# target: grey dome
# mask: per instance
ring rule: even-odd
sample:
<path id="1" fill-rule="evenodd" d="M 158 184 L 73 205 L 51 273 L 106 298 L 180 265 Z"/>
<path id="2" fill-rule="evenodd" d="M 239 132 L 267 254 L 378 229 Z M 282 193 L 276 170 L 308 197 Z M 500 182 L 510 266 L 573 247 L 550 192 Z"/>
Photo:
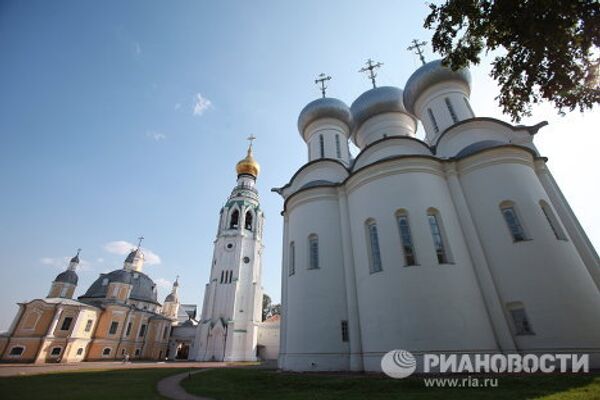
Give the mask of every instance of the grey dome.
<path id="1" fill-rule="evenodd" d="M 413 73 L 406 83 L 404 90 L 404 103 L 408 111 L 414 114 L 414 105 L 418 98 L 425 90 L 434 85 L 446 81 L 461 81 L 467 85 L 470 92 L 471 82 L 471 75 L 469 69 L 465 68 L 455 71 L 448 67 L 442 66 L 442 60 L 435 60 L 422 66 Z"/>
<path id="2" fill-rule="evenodd" d="M 461 158 L 475 153 L 481 150 L 505 145 L 506 143 L 494 140 L 483 140 L 485 141 L 476 142 L 469 145 L 464 148 L 456 154 L 455 158 Z"/>
<path id="3" fill-rule="evenodd" d="M 352 103 L 351 108 L 352 115 L 356 128 L 373 116 L 381 113 L 390 112 L 407 112 L 403 100 L 403 92 L 400 88 L 388 86 L 384 86 L 371 89 L 362 94 Z"/>
<path id="4" fill-rule="evenodd" d="M 58 275 L 57 276 L 54 281 L 57 282 L 62 282 L 77 285 L 78 281 L 78 276 L 75 271 L 69 270 L 63 272 Z"/>
<path id="5" fill-rule="evenodd" d="M 125 262 L 129 263 L 133 263 L 135 259 L 135 257 L 139 255 L 139 257 L 143 259 L 144 258 L 143 254 L 139 248 L 132 250 L 127 257 L 125 261 Z"/>
<path id="6" fill-rule="evenodd" d="M 159 304 L 157 300 L 157 295 L 155 291 L 155 284 L 150 277 L 143 273 L 134 271 L 128 271 L 123 269 L 119 269 L 106 274 L 100 274 L 99 278 L 91 285 L 84 295 L 79 297 L 80 299 L 95 298 L 106 298 L 109 284 L 112 282 L 126 283 L 132 285 L 130 295 L 130 299 L 144 301 L 152 303 Z M 109 280 L 106 285 L 103 284 L 105 278 Z"/>
<path id="7" fill-rule="evenodd" d="M 70 263 L 75 263 L 79 264 L 80 263 L 80 259 L 78 253 L 77 255 L 71 258 Z"/>
<path id="8" fill-rule="evenodd" d="M 168 294 L 170 295 L 167 295 L 164 301 L 167 302 L 177 302 L 178 300 L 176 295 L 172 293 Z"/>
<path id="9" fill-rule="evenodd" d="M 305 128 L 311 123 L 320 118 L 332 118 L 340 120 L 350 127 L 352 126 L 352 116 L 349 108 L 343 101 L 333 98 L 326 98 L 328 97 L 315 100 L 306 105 L 301 112 L 298 119 L 298 126 L 299 132 L 303 135 Z"/>

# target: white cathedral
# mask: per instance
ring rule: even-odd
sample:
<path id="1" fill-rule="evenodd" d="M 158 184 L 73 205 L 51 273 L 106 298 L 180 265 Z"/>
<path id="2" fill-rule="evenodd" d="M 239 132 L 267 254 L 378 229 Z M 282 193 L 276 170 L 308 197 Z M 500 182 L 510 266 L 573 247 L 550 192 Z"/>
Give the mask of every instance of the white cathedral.
<path id="1" fill-rule="evenodd" d="M 308 160 L 282 188 L 272 189 L 283 197 L 282 315 L 279 366 L 285 370 L 307 371 L 332 370 L 379 371 L 382 355 L 393 349 L 406 349 L 418 357 L 427 352 L 468 354 L 481 353 L 590 353 L 591 367 L 600 367 L 600 260 L 532 139 L 546 122 L 531 126 L 515 126 L 493 118 L 476 117 L 470 103 L 471 79 L 468 69 L 454 71 L 433 60 L 415 71 L 402 89 L 395 87 L 375 87 L 374 64 L 368 63 L 374 87 L 361 95 L 349 107 L 339 99 L 324 97 L 309 103 L 300 114 L 297 127 L 308 148 Z M 239 203 L 240 217 L 247 211 L 260 222 L 249 189 L 247 203 Z M 213 321 L 209 327 L 223 340 L 225 329 Z M 414 137 L 420 120 L 426 133 L 423 140 Z M 361 150 L 354 159 L 349 152 L 349 139 Z M 260 255 L 254 242 L 249 243 L 249 255 L 255 259 Z M 246 306 L 229 306 L 235 319 Z M 213 282 L 223 278 L 217 264 L 212 275 Z M 240 247 L 243 240 L 234 235 L 231 242 Z M 207 297 L 210 308 L 215 295 L 210 289 Z M 232 206 L 223 211 L 228 217 Z M 247 344 L 240 344 L 240 355 Z M 226 255 L 225 248 L 216 253 Z M 219 243 L 227 243 L 227 235 Z"/>

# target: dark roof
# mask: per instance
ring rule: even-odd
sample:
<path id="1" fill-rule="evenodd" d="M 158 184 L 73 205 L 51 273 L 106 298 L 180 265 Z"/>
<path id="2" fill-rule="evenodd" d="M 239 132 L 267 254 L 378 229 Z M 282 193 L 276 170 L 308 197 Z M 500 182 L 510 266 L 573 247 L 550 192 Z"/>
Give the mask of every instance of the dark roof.
<path id="1" fill-rule="evenodd" d="M 154 290 L 156 286 L 150 277 L 143 273 L 134 271 L 127 271 L 123 269 L 119 269 L 106 274 L 100 274 L 99 278 L 90 286 L 85 294 L 79 297 L 79 299 L 96 298 L 106 298 L 108 287 L 111 282 L 117 282 L 131 284 L 132 288 L 130 295 L 130 299 L 144 301 L 158 304 L 156 292 Z M 104 279 L 108 279 L 107 285 L 103 285 Z"/>
<path id="2" fill-rule="evenodd" d="M 75 285 L 77 285 L 78 281 L 78 277 L 75 271 L 69 270 L 63 272 L 58 275 L 57 276 L 54 281 L 56 282 L 60 282 L 69 283 Z"/>
<path id="3" fill-rule="evenodd" d="M 178 300 L 176 295 L 172 293 L 171 293 L 165 297 L 165 302 L 177 302 Z"/>

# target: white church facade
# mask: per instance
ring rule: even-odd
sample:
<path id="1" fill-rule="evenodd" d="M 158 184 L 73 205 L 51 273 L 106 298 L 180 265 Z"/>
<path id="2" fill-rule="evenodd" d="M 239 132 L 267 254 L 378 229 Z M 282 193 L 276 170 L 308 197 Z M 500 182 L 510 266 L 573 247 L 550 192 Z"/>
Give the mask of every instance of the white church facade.
<path id="1" fill-rule="evenodd" d="M 381 356 L 392 349 L 405 349 L 418 357 L 428 352 L 468 354 L 481 353 L 589 353 L 592 367 L 600 367 L 600 262 L 597 254 L 546 165 L 546 160 L 532 141 L 544 124 L 517 127 L 493 118 L 476 117 L 470 103 L 471 81 L 468 69 L 453 71 L 434 60 L 417 69 L 402 88 L 375 86 L 358 97 L 349 107 L 338 99 L 324 97 L 309 103 L 300 114 L 297 127 L 308 148 L 308 160 L 283 187 L 272 189 L 283 197 L 282 317 L 279 367 L 293 371 L 328 370 L 380 371 Z M 355 158 L 350 158 L 349 139 L 361 150 Z M 424 125 L 424 140 L 415 137 L 418 120 Z"/>

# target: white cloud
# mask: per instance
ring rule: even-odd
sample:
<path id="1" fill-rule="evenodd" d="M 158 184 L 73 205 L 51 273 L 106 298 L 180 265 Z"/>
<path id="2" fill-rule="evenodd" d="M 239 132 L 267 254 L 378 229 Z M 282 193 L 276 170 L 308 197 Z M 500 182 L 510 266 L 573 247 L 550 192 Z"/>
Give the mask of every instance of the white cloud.
<path id="1" fill-rule="evenodd" d="M 146 136 L 158 142 L 158 141 L 165 140 L 167 137 L 167 135 L 163 133 L 155 131 L 150 131 L 146 133 Z"/>
<path id="2" fill-rule="evenodd" d="M 172 283 L 171 281 L 164 278 L 157 278 L 159 279 L 155 279 L 154 281 L 159 288 L 169 290 L 172 288 Z"/>
<path id="3" fill-rule="evenodd" d="M 197 116 L 201 116 L 208 108 L 212 107 L 212 102 L 208 99 L 204 97 L 199 93 L 197 93 L 195 97 L 195 103 L 193 109 L 193 114 Z"/>
<path id="4" fill-rule="evenodd" d="M 44 257 L 40 259 L 40 263 L 51 267 L 60 270 L 66 270 L 69 264 L 70 260 L 73 256 L 66 256 L 62 257 Z M 92 265 L 89 261 L 80 258 L 80 262 L 79 264 L 78 271 L 88 271 L 92 269 Z"/>
<path id="5" fill-rule="evenodd" d="M 125 241 L 113 241 L 105 244 L 104 249 L 108 252 L 113 254 L 122 255 L 126 255 L 130 253 L 132 249 L 136 248 L 137 246 L 129 242 Z M 162 263 L 159 255 L 150 250 L 146 248 L 141 248 L 144 255 L 144 263 L 147 265 L 156 265 Z"/>

